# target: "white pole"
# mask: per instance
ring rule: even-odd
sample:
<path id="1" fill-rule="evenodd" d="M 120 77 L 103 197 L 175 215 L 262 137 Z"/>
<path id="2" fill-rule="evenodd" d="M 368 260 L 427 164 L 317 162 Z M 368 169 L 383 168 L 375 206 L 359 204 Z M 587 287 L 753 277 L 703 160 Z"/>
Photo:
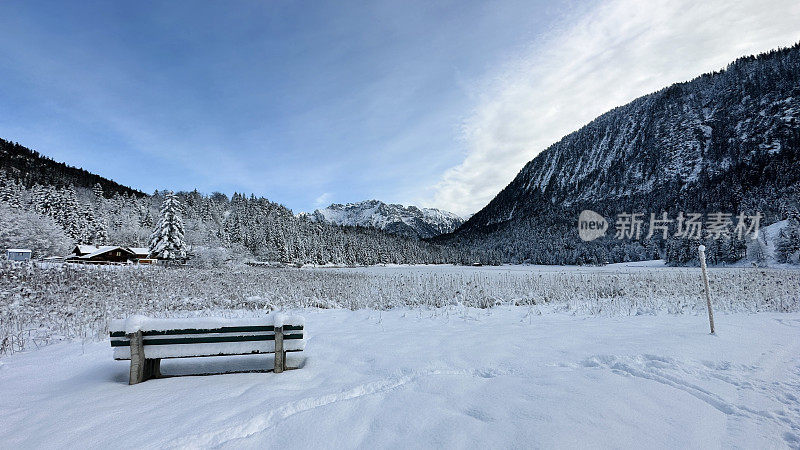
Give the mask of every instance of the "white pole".
<path id="1" fill-rule="evenodd" d="M 710 326 L 710 330 L 711 334 L 715 334 L 714 321 L 709 289 L 709 283 L 707 273 L 705 254 L 705 246 L 701 244 L 698 248 L 700 261 L 705 294 L 707 305 Z"/>

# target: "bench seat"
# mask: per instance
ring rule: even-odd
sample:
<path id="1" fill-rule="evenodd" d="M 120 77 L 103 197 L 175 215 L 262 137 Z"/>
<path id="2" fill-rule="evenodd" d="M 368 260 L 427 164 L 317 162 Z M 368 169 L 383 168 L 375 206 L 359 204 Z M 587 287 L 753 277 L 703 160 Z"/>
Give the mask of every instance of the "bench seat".
<path id="1" fill-rule="evenodd" d="M 137 316 L 124 320 L 115 320 L 110 323 L 109 330 L 114 360 L 131 360 L 131 384 L 160 377 L 160 359 L 276 353 L 273 372 L 280 373 L 285 369 L 285 352 L 303 351 L 305 342 L 302 318 L 274 314 L 267 318 L 259 319 L 227 319 L 211 318 L 189 319 L 151 319 Z"/>

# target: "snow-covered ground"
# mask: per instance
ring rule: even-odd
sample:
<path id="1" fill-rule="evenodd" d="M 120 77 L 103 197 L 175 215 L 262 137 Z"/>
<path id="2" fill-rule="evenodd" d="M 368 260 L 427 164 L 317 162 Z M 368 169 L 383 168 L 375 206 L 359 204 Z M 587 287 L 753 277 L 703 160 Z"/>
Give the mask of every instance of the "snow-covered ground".
<path id="1" fill-rule="evenodd" d="M 304 353 L 289 355 L 289 364 L 302 367 L 282 374 L 248 373 L 159 379 L 128 387 L 126 362 L 113 361 L 108 342 L 61 343 L 0 358 L 0 446 L 8 448 L 212 447 L 241 448 L 401 448 L 617 447 L 676 448 L 775 448 L 800 446 L 800 313 L 717 314 L 717 336 L 709 335 L 705 315 L 583 316 L 550 311 L 538 306 L 503 306 L 482 310 L 459 307 L 353 311 L 308 309 L 303 312 L 309 337 Z M 271 356 L 166 360 L 161 369 L 169 375 L 272 367 Z"/>
<path id="2" fill-rule="evenodd" d="M 668 267 L 663 260 L 650 260 L 646 261 L 619 263 L 597 266 L 533 265 L 518 265 L 506 264 L 494 266 L 490 265 L 474 266 L 468 266 L 448 264 L 421 264 L 409 265 L 391 264 L 353 267 L 330 265 L 326 266 L 310 265 L 303 266 L 301 270 L 333 270 L 354 273 L 363 273 L 381 275 L 404 273 L 475 274 L 518 273 L 522 274 L 529 273 L 533 274 L 542 273 L 615 273 L 637 271 L 646 271 L 656 269 L 671 271 L 699 271 L 698 267 Z"/>
<path id="3" fill-rule="evenodd" d="M 699 267 L 691 266 L 667 266 L 664 260 L 649 260 L 645 261 L 617 263 L 596 266 L 556 265 L 518 265 L 506 264 L 494 266 L 489 265 L 479 266 L 467 266 L 448 264 L 433 265 L 429 264 L 404 265 L 392 264 L 354 267 L 331 265 L 322 266 L 318 265 L 305 265 L 300 269 L 312 271 L 321 270 L 382 275 L 406 273 L 473 274 L 490 274 L 507 273 L 521 274 L 580 273 L 590 274 L 639 273 L 651 272 L 658 273 L 670 272 L 677 273 L 699 273 Z M 743 261 L 727 265 L 708 266 L 712 272 L 723 272 L 732 270 L 749 269 L 757 268 L 749 261 Z M 800 265 L 786 264 L 780 264 L 770 260 L 766 267 L 790 271 L 800 271 Z"/>

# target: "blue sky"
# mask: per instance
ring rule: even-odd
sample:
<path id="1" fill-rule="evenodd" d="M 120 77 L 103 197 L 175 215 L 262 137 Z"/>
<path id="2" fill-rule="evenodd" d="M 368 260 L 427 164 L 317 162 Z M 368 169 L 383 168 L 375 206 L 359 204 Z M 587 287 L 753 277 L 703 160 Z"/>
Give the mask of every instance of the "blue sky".
<path id="1" fill-rule="evenodd" d="M 735 3 L 719 0 L 498 1 L 463 1 L 329 2 L 252 1 L 76 2 L 7 1 L 0 4 L 0 137 L 17 141 L 44 154 L 147 192 L 163 189 L 256 193 L 303 212 L 334 202 L 343 203 L 371 199 L 444 208 L 466 216 L 482 207 L 538 152 L 606 110 L 663 87 L 724 66 L 736 57 L 800 41 L 800 2 L 790 0 L 741 0 Z"/>
<path id="2" fill-rule="evenodd" d="M 469 85 L 509 53 L 533 40 L 559 8 L 534 1 L 460 2 L 307 2 L 275 1 L 247 2 L 4 2 L 0 7 L 0 80 L 0 137 L 14 140 L 48 155 L 148 192 L 162 188 L 255 193 L 283 203 L 297 211 L 314 209 L 319 203 L 356 201 L 373 198 L 406 203 L 463 157 L 460 126 L 470 105 Z"/>

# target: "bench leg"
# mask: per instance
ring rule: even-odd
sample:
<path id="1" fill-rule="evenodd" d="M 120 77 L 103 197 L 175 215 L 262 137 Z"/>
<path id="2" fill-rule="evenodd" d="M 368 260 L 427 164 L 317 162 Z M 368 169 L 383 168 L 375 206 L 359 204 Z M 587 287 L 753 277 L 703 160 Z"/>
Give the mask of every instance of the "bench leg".
<path id="1" fill-rule="evenodd" d="M 282 373 L 285 368 L 285 355 L 283 343 L 283 338 L 282 327 L 276 327 L 274 330 L 275 334 L 274 365 L 274 373 Z"/>
<path id="2" fill-rule="evenodd" d="M 146 361 L 144 356 L 143 339 L 142 331 L 138 331 L 138 332 L 127 335 L 130 340 L 130 348 L 131 356 L 129 385 L 133 385 L 145 381 Z"/>
<path id="3" fill-rule="evenodd" d="M 144 372 L 142 381 L 144 381 L 155 378 L 160 378 L 161 375 L 160 370 L 160 359 L 145 359 Z"/>
<path id="4" fill-rule="evenodd" d="M 157 359 L 152 359 L 152 364 L 151 377 L 154 378 L 160 378 L 161 376 L 160 367 L 160 363 L 161 359 Z"/>

